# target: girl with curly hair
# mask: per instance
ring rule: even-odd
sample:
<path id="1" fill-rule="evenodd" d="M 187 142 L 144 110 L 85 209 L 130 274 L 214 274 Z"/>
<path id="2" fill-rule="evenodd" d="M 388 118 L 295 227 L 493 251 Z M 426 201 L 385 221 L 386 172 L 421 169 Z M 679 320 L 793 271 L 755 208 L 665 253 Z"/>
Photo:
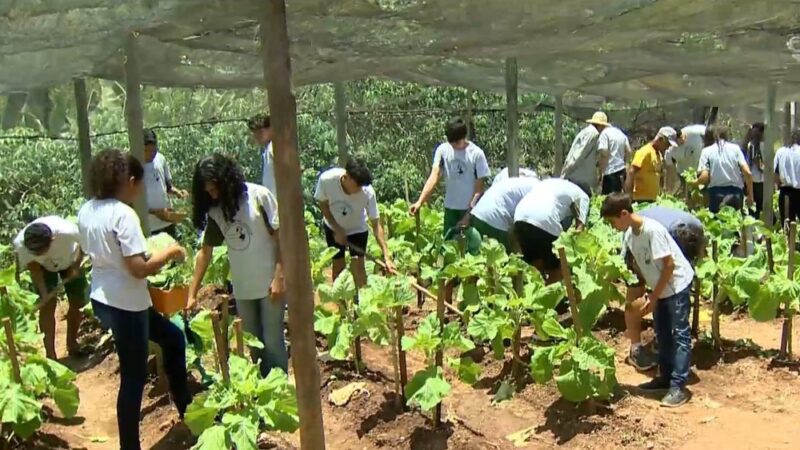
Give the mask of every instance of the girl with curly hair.
<path id="1" fill-rule="evenodd" d="M 151 255 L 146 255 L 146 241 L 142 231 L 140 219 L 130 205 L 142 194 L 144 170 L 142 164 L 131 155 L 117 150 L 104 150 L 93 157 L 90 169 L 90 184 L 93 197 L 80 208 L 78 215 L 79 237 L 82 249 L 90 256 L 92 263 L 91 275 L 92 281 L 90 296 L 94 312 L 104 326 L 112 331 L 120 365 L 120 386 L 117 401 L 117 417 L 121 450 L 140 450 L 139 427 L 142 396 L 147 377 L 148 339 L 161 346 L 164 356 L 164 366 L 169 382 L 172 398 L 182 419 L 191 398 L 187 385 L 184 336 L 178 328 L 152 308 L 146 277 L 155 274 L 170 261 L 182 261 L 186 256 L 185 248 L 175 245 Z"/>
<path id="2" fill-rule="evenodd" d="M 239 166 L 231 158 L 218 154 L 213 154 L 202 159 L 195 167 L 192 192 L 194 225 L 199 229 L 205 229 L 201 248 L 197 256 L 194 275 L 189 290 L 189 309 L 193 306 L 203 278 L 210 263 L 214 247 L 227 245 L 230 270 L 237 310 L 246 331 L 257 337 L 263 344 L 263 349 L 251 349 L 254 359 L 260 359 L 260 371 L 264 377 L 275 367 L 288 371 L 288 356 L 284 339 L 285 290 L 278 237 L 278 212 L 276 198 L 266 187 L 246 182 Z"/>

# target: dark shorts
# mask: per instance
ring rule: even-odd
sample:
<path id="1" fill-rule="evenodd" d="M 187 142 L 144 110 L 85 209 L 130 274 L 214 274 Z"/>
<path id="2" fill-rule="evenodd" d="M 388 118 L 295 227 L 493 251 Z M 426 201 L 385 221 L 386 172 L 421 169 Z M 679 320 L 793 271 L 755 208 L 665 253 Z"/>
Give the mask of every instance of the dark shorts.
<path id="1" fill-rule="evenodd" d="M 740 205 L 744 199 L 744 193 L 743 189 L 735 186 L 721 186 L 719 187 L 712 187 L 708 188 L 709 202 L 709 210 L 713 213 L 719 213 L 723 201 L 729 194 L 737 198 Z"/>
<path id="2" fill-rule="evenodd" d="M 526 222 L 516 222 L 514 226 L 514 232 L 524 259 L 529 264 L 533 264 L 537 261 L 541 261 L 545 270 L 556 270 L 559 266 L 559 261 L 553 252 L 553 244 L 558 238 L 552 235 L 548 232 Z"/>
<path id="3" fill-rule="evenodd" d="M 88 302 L 89 290 L 89 283 L 82 269 L 78 277 L 64 284 L 64 291 L 69 302 L 81 306 Z M 68 271 L 52 272 L 43 269 L 43 276 L 48 293 L 55 290 L 61 280 L 65 279 Z"/>
<path id="4" fill-rule="evenodd" d="M 447 234 L 452 228 L 456 227 L 459 221 L 461 221 L 466 214 L 468 210 L 461 210 L 445 208 L 444 211 L 443 231 L 443 235 L 447 235 Z"/>
<path id="5" fill-rule="evenodd" d="M 602 181 L 602 194 L 607 195 L 612 193 L 623 192 L 626 172 L 624 168 L 621 170 L 608 175 L 604 175 Z"/>
<path id="6" fill-rule="evenodd" d="M 323 223 L 323 226 L 326 242 L 328 246 L 338 249 L 338 253 L 334 256 L 333 260 L 345 258 L 345 247 L 337 243 L 335 239 L 333 230 Z M 359 248 L 359 249 L 366 250 L 369 235 L 368 231 L 348 235 L 347 238 L 348 243 Z M 349 246 L 349 250 L 351 257 L 364 257 L 364 252 L 355 249 Z"/>

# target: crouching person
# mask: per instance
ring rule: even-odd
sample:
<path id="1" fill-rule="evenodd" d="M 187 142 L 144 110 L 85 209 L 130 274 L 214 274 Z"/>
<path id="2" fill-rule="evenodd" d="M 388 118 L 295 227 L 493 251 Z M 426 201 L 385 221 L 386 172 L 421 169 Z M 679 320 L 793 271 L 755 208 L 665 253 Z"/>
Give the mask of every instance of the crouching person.
<path id="1" fill-rule="evenodd" d="M 624 232 L 623 257 L 629 252 L 649 291 L 639 298 L 642 314 L 653 312 L 658 343 L 659 375 L 655 378 L 639 387 L 644 390 L 667 391 L 661 402 L 663 406 L 676 407 L 688 402 L 689 395 L 685 388 L 689 374 L 691 350 L 691 341 L 689 320 L 690 294 L 694 274 L 693 269 L 676 242 L 664 226 L 656 220 L 634 213 L 630 197 L 626 194 L 610 194 L 603 203 L 601 214 L 616 230 Z"/>

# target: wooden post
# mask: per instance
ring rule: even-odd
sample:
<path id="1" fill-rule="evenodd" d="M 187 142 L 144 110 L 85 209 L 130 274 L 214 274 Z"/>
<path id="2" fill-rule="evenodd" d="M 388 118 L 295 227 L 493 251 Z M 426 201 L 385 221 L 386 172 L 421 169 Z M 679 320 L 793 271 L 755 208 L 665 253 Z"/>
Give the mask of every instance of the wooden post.
<path id="1" fill-rule="evenodd" d="M 554 115 L 554 121 L 555 147 L 554 152 L 555 160 L 554 169 L 553 176 L 560 176 L 564 161 L 563 129 L 563 95 L 560 94 L 555 96 Z"/>
<path id="2" fill-rule="evenodd" d="M 518 133 L 519 126 L 518 117 L 518 66 L 516 58 L 507 58 L 505 64 L 506 107 L 507 131 L 507 136 L 506 161 L 508 169 L 508 177 L 519 177 L 519 156 Z"/>
<path id="3" fill-rule="evenodd" d="M 244 357 L 244 342 L 243 335 L 242 322 L 241 318 L 236 318 L 233 323 L 236 342 L 236 352 L 239 357 Z"/>
<path id="4" fill-rule="evenodd" d="M 714 342 L 715 348 L 720 349 L 722 348 L 722 343 L 720 331 L 720 325 L 719 321 L 720 319 L 719 304 L 721 300 L 721 291 L 718 286 L 718 279 L 713 279 L 712 298 L 712 337 Z M 718 243 L 715 239 L 712 243 L 712 257 L 715 264 L 718 262 Z"/>
<path id="5" fill-rule="evenodd" d="M 445 292 L 445 288 L 446 284 L 444 279 L 440 279 L 438 284 L 437 301 L 437 316 L 440 326 L 440 333 L 443 333 L 444 328 Z M 440 403 L 435 407 L 434 414 L 434 425 L 437 429 L 440 426 L 442 417 L 442 404 Z M 443 350 L 440 346 L 435 355 L 435 363 L 437 367 L 442 368 L 443 366 Z"/>
<path id="6" fill-rule="evenodd" d="M 406 354 L 402 347 L 401 343 L 405 332 L 403 318 L 402 307 L 394 307 L 395 335 L 396 340 L 393 344 L 396 349 L 398 368 L 398 373 L 399 379 L 395 381 L 399 388 L 397 391 L 398 396 L 400 399 L 400 408 L 401 410 L 405 409 L 406 400 L 405 391 L 405 387 L 408 383 L 407 364 Z"/>
<path id="7" fill-rule="evenodd" d="M 516 325 L 512 339 L 512 376 L 517 383 L 521 383 L 523 380 L 522 362 L 520 353 L 521 345 L 521 338 L 522 318 L 519 318 Z M 522 274 L 518 274 L 513 279 L 516 295 L 520 298 L 524 295 L 523 276 Z"/>
<path id="8" fill-rule="evenodd" d="M 577 306 L 578 302 L 577 297 L 572 280 L 572 277 L 564 247 L 559 247 L 558 250 L 563 281 L 566 287 L 573 323 L 578 339 L 582 336 L 583 331 L 578 312 Z"/>
<path id="9" fill-rule="evenodd" d="M 414 243 L 417 257 L 420 255 L 421 247 L 420 232 L 421 234 L 421 219 L 420 217 L 421 211 L 418 211 L 415 215 L 415 241 Z M 425 297 L 421 291 L 417 289 L 417 307 L 421 308 L 424 302 Z M 416 270 L 417 274 L 416 280 L 417 284 L 421 284 L 422 281 L 420 276 L 421 274 L 421 267 L 418 260 L 417 266 Z"/>
<path id="10" fill-rule="evenodd" d="M 695 276 L 693 283 L 694 304 L 692 314 L 692 326 L 691 333 L 694 338 L 697 338 L 699 334 L 699 311 L 701 304 L 701 297 L 702 283 L 699 277 Z"/>
<path id="11" fill-rule="evenodd" d="M 219 313 L 215 311 L 211 314 L 211 318 L 217 352 L 217 358 L 219 362 L 220 370 L 225 383 L 229 383 L 230 379 L 227 352 L 227 343 L 224 339 L 220 324 L 220 318 Z"/>
<path id="12" fill-rule="evenodd" d="M 774 257 L 773 253 L 772 240 L 768 235 L 765 239 L 766 243 L 766 247 L 768 260 L 768 269 L 770 273 L 774 273 Z"/>
<path id="13" fill-rule="evenodd" d="M 774 191 L 774 145 L 777 139 L 778 133 L 778 124 L 775 118 L 776 86 L 774 83 L 770 83 L 767 89 L 765 115 L 765 120 L 766 132 L 764 145 L 762 149 L 764 169 L 763 204 L 764 208 L 763 214 L 763 219 L 767 227 L 772 227 L 774 223 L 774 215 L 772 198 Z"/>
<path id="14" fill-rule="evenodd" d="M 2 319 L 3 326 L 5 330 L 6 342 L 8 355 L 12 368 L 12 375 L 15 382 L 21 385 L 22 380 L 15 342 L 14 339 L 13 330 L 10 318 L 7 317 Z"/>
<path id="15" fill-rule="evenodd" d="M 354 359 L 356 371 L 358 374 L 362 374 L 362 369 L 364 366 L 362 354 L 361 337 L 359 334 L 356 334 L 354 338 L 353 348 L 354 352 Z M 359 290 L 362 286 L 356 286 L 356 292 L 353 307 L 351 312 L 350 310 L 352 323 L 356 323 L 358 318 Z"/>
<path id="16" fill-rule="evenodd" d="M 786 359 L 792 358 L 792 347 L 793 317 L 788 313 L 788 306 L 785 311 L 785 317 L 782 330 L 780 349 L 780 356 Z M 796 239 L 797 227 L 797 223 L 792 221 L 789 226 L 788 242 L 787 249 L 788 255 L 787 276 L 790 280 L 794 278 L 795 267 Z M 784 305 L 788 305 L 789 299 L 785 299 Z"/>
<path id="17" fill-rule="evenodd" d="M 346 89 L 344 82 L 338 81 L 333 83 L 334 85 L 335 113 L 337 136 L 337 141 L 338 163 L 340 167 L 344 167 L 349 158 L 347 147 L 347 123 L 348 119 L 346 107 L 347 106 Z"/>
<path id="18" fill-rule="evenodd" d="M 226 295 L 221 303 L 221 328 L 222 336 L 226 345 L 226 358 L 229 353 L 228 349 L 230 346 L 230 337 L 229 333 L 230 319 L 229 317 L 230 313 L 230 306 L 229 299 Z"/>
<path id="19" fill-rule="evenodd" d="M 467 125 L 467 133 L 468 139 L 473 140 L 475 137 L 475 132 L 473 120 L 473 91 L 467 88 L 466 97 L 466 106 L 465 115 L 464 119 Z"/>
<path id="20" fill-rule="evenodd" d="M 792 116 L 791 113 L 791 102 L 786 102 L 784 105 L 784 121 L 781 128 L 782 134 L 782 139 L 783 145 L 788 146 L 792 145 L 791 144 Z"/>
<path id="21" fill-rule="evenodd" d="M 89 167 L 91 159 L 91 153 L 90 126 L 88 114 L 88 98 L 85 79 L 81 78 L 77 78 L 73 80 L 74 88 L 74 94 L 76 105 L 76 113 L 78 133 L 78 142 L 79 158 L 81 169 L 81 175 L 84 197 L 90 198 L 89 173 Z"/>
<path id="22" fill-rule="evenodd" d="M 316 338 L 313 326 L 314 320 L 314 300 L 309 258 L 308 237 L 304 220 L 304 206 L 297 138 L 296 102 L 292 92 L 289 41 L 286 19 L 286 5 L 284 0 L 266 0 L 260 27 L 265 76 L 274 137 L 277 200 L 280 205 L 279 216 L 281 226 L 279 230 L 287 291 L 293 293 L 289 323 L 291 331 L 292 359 L 297 389 L 298 408 L 301 448 L 305 450 L 321 450 L 325 448 L 323 421 L 319 391 L 320 387 L 320 376 L 316 358 Z"/>
<path id="23" fill-rule="evenodd" d="M 740 249 L 741 256 L 745 259 L 748 255 L 748 238 L 747 227 L 744 225 L 742 225 L 740 233 L 741 242 Z"/>
<path id="24" fill-rule="evenodd" d="M 143 117 L 141 99 L 141 83 L 137 44 L 137 33 L 132 33 L 127 36 L 125 51 L 125 71 L 126 91 L 125 112 L 128 134 L 130 153 L 144 165 L 146 161 L 144 154 Z M 146 183 L 142 183 L 142 192 L 135 202 L 134 206 L 141 222 L 141 226 L 145 236 L 149 235 L 149 225 L 146 201 Z"/>

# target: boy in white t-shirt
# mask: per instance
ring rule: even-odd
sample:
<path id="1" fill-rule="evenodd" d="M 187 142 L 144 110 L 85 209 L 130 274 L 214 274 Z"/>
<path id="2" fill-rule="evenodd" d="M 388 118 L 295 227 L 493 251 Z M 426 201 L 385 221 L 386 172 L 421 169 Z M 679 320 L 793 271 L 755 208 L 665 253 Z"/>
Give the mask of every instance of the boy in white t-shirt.
<path id="1" fill-rule="evenodd" d="M 177 212 L 172 208 L 169 196 L 174 196 L 180 198 L 186 198 L 189 193 L 174 186 L 169 168 L 166 159 L 159 151 L 156 133 L 151 129 L 144 129 L 144 135 L 145 157 L 144 172 L 146 187 L 147 205 L 149 209 L 148 221 L 150 234 L 153 235 L 164 232 L 177 239 L 177 232 L 176 225 L 185 219 L 185 213 Z"/>
<path id="2" fill-rule="evenodd" d="M 458 118 L 450 121 L 446 126 L 447 143 L 441 144 L 435 151 L 432 169 L 430 174 L 417 201 L 409 208 L 412 215 L 417 214 L 422 205 L 429 200 L 440 178 L 443 174 L 446 181 L 444 225 L 444 231 L 445 236 L 452 228 L 460 224 L 465 226 L 468 221 L 468 211 L 474 207 L 484 190 L 484 179 L 490 177 L 490 170 L 484 153 L 482 149 L 467 139 L 467 126 L 463 119 Z"/>
<path id="3" fill-rule="evenodd" d="M 601 214 L 615 229 L 624 232 L 623 255 L 630 252 L 650 293 L 637 300 L 642 307 L 642 314 L 653 312 L 658 344 L 659 376 L 639 387 L 644 390 L 667 390 L 661 402 L 663 406 L 676 407 L 688 401 L 689 395 L 685 388 L 689 374 L 691 354 L 691 338 L 689 321 L 690 293 L 694 271 L 678 245 L 665 227 L 656 220 L 644 217 L 634 213 L 630 196 L 626 194 L 611 194 L 603 202 Z"/>
<path id="4" fill-rule="evenodd" d="M 372 177 L 364 162 L 359 159 L 351 159 L 344 168 L 332 168 L 322 173 L 319 178 L 314 195 L 324 216 L 323 228 L 328 246 L 339 250 L 333 261 L 332 274 L 334 281 L 345 268 L 345 250 L 349 250 L 352 260 L 351 269 L 357 286 L 364 286 L 367 281 L 364 258 L 368 240 L 369 231 L 368 220 L 372 228 L 376 239 L 382 251 L 385 264 L 390 271 L 395 270 L 391 260 L 379 214 L 376 195 L 371 185 Z"/>
<path id="5" fill-rule="evenodd" d="M 260 148 L 262 164 L 261 177 L 261 184 L 272 192 L 273 196 L 277 197 L 276 185 L 274 171 L 274 157 L 272 141 L 273 137 L 273 131 L 271 127 L 271 120 L 269 115 L 261 114 L 257 114 L 248 120 L 248 127 L 256 143 Z"/>

